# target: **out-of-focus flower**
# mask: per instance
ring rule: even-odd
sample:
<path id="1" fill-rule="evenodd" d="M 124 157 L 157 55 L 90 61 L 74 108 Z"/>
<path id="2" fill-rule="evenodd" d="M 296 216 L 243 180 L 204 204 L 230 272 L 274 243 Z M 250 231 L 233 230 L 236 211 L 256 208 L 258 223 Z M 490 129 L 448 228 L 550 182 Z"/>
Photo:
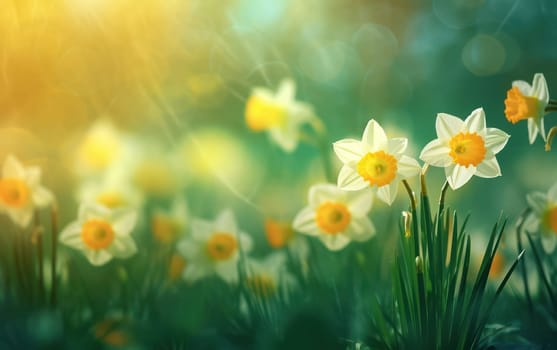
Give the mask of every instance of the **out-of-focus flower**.
<path id="1" fill-rule="evenodd" d="M 508 121 L 514 124 L 521 120 L 528 120 L 528 132 L 530 145 L 534 142 L 539 132 L 545 141 L 546 137 L 544 126 L 544 121 L 545 109 L 549 101 L 549 94 L 547 84 L 543 73 L 535 73 L 533 80 L 532 85 L 522 80 L 512 82 L 512 88 L 507 91 L 507 97 L 504 102 L 505 104 L 505 115 Z"/>
<path id="2" fill-rule="evenodd" d="M 78 250 L 82 251 L 91 264 L 99 266 L 104 264 L 111 260 L 113 257 L 125 259 L 136 253 L 137 249 L 136 245 L 131 235 L 137 221 L 137 211 L 130 208 L 112 209 L 96 204 L 85 203 L 80 206 L 77 220 L 71 223 L 64 229 L 60 235 L 60 241 L 64 244 Z"/>
<path id="3" fill-rule="evenodd" d="M 309 205 L 301 210 L 295 218 L 293 224 L 294 229 L 305 234 L 319 238 L 329 250 L 340 250 L 349 244 L 351 240 L 366 241 L 375 234 L 375 228 L 367 215 L 371 208 L 373 195 L 371 189 L 367 188 L 361 191 L 344 191 L 332 184 L 318 184 L 310 187 L 308 198 Z"/>
<path id="4" fill-rule="evenodd" d="M 350 191 L 359 190 L 370 186 L 377 189 L 377 196 L 386 203 L 390 205 L 394 201 L 398 188 L 399 181 L 417 175 L 421 169 L 417 161 L 403 154 L 407 147 L 408 140 L 404 138 L 388 138 L 380 124 L 371 118 L 366 127 L 361 140 L 345 139 L 333 143 L 335 153 L 343 164 L 338 177 L 338 185 L 341 189 Z"/>
<path id="5" fill-rule="evenodd" d="M 133 148 L 126 136 L 117 129 L 109 119 L 99 119 L 91 126 L 77 147 L 75 156 L 76 172 L 83 176 L 88 176 L 101 174 L 114 165 L 123 165 L 130 154 Z"/>
<path id="6" fill-rule="evenodd" d="M 110 172 L 101 179 L 93 179 L 82 182 L 77 191 L 77 201 L 81 203 L 86 202 L 96 203 L 112 209 L 127 207 L 139 209 L 143 202 L 143 197 L 141 192 L 136 188 L 130 184 L 129 180 L 118 176 L 110 176 Z"/>
<path id="7" fill-rule="evenodd" d="M 150 155 L 139 159 L 132 172 L 131 178 L 134 185 L 146 195 L 156 197 L 168 197 L 180 191 L 184 186 L 183 177 L 180 176 L 179 167 L 174 157 L 159 154 L 157 155 Z"/>
<path id="8" fill-rule="evenodd" d="M 130 344 L 130 334 L 125 328 L 127 321 L 120 315 L 112 315 L 96 323 L 93 328 L 94 337 L 103 343 L 112 347 L 123 347 Z"/>
<path id="9" fill-rule="evenodd" d="M 271 254 L 262 260 L 248 259 L 246 266 L 246 277 L 245 281 L 247 289 L 256 296 L 261 299 L 268 299 L 278 295 L 288 296 L 288 292 L 292 290 L 296 285 L 296 281 L 293 275 L 286 270 L 286 255 L 282 252 L 276 252 Z"/>
<path id="10" fill-rule="evenodd" d="M 295 100 L 295 93 L 296 87 L 294 81 L 290 79 L 283 79 L 276 93 L 265 88 L 258 87 L 253 89 L 252 93 L 246 104 L 245 117 L 246 123 L 249 128 L 256 132 L 263 131 L 267 131 L 272 141 L 274 142 L 286 152 L 291 152 L 295 150 L 298 144 L 300 137 L 300 130 L 303 125 L 314 123 L 317 119 L 310 105 Z"/>
<path id="11" fill-rule="evenodd" d="M 5 212 L 15 224 L 23 228 L 28 226 L 31 221 L 35 209 L 47 206 L 54 200 L 53 194 L 47 189 L 41 185 L 41 168 L 34 166 L 26 167 L 22 165 L 16 157 L 10 154 L 4 161 L 2 171 L 2 178 L 0 178 L 0 212 Z"/>
<path id="12" fill-rule="evenodd" d="M 473 175 L 485 178 L 493 178 L 501 175 L 501 171 L 495 155 L 502 150 L 508 141 L 509 135 L 499 129 L 486 127 L 485 114 L 482 108 L 476 109 L 463 121 L 457 117 L 448 114 L 438 113 L 436 121 L 436 130 L 438 138 L 428 143 L 421 152 L 420 158 L 427 163 L 439 167 L 444 167 L 447 180 L 452 189 L 458 189 L 468 182 Z"/>
<path id="13" fill-rule="evenodd" d="M 265 232 L 268 243 L 272 248 L 277 249 L 285 248 L 289 250 L 292 256 L 297 259 L 303 269 L 307 269 L 307 260 L 309 253 L 309 247 L 305 237 L 303 237 L 294 230 L 291 222 L 283 222 L 268 218 L 265 221 Z"/>
<path id="14" fill-rule="evenodd" d="M 159 242 L 165 244 L 169 244 L 175 242 L 179 237 L 185 231 L 188 218 L 188 211 L 186 201 L 179 195 L 174 201 L 170 210 L 163 210 L 159 208 L 155 209 L 151 218 L 151 230 L 154 238 Z"/>
<path id="15" fill-rule="evenodd" d="M 187 264 L 186 260 L 179 254 L 173 254 L 170 259 L 170 261 L 168 267 L 168 277 L 170 281 L 170 282 L 174 282 L 180 278 L 183 274 L 184 271 Z"/>
<path id="16" fill-rule="evenodd" d="M 554 251 L 557 244 L 557 184 L 554 184 L 548 191 L 547 193 L 538 192 L 534 192 L 527 195 L 527 202 L 532 211 L 525 220 L 524 229 L 530 232 L 539 232 L 541 235 L 541 242 L 544 249 L 547 253 L 551 253 Z"/>
<path id="17" fill-rule="evenodd" d="M 192 230 L 191 235 L 179 242 L 177 248 L 187 262 L 183 275 L 184 279 L 189 282 L 193 282 L 207 276 L 215 274 L 227 282 L 232 283 L 236 283 L 238 279 L 238 274 L 237 265 L 240 255 L 240 248 L 246 255 L 251 249 L 252 243 L 251 238 L 246 233 L 239 231 L 234 215 L 231 210 L 223 210 L 213 222 L 199 219 L 193 219 L 191 228 Z"/>

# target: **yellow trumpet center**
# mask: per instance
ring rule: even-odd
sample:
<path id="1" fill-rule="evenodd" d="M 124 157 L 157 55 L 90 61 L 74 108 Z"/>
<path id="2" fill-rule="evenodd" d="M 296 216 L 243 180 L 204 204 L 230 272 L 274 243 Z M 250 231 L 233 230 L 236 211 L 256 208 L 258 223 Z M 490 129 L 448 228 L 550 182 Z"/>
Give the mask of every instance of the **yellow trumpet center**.
<path id="1" fill-rule="evenodd" d="M 336 202 L 324 202 L 317 208 L 315 216 L 316 223 L 319 228 L 326 233 L 331 234 L 336 234 L 344 231 L 349 224 L 351 219 L 351 215 L 346 205 Z"/>
<path id="2" fill-rule="evenodd" d="M 29 188 L 25 182 L 19 179 L 6 178 L 0 180 L 0 201 L 5 205 L 10 207 L 21 208 L 27 205 L 30 199 L 30 192 Z"/>
<path id="3" fill-rule="evenodd" d="M 265 231 L 267 239 L 272 248 L 280 248 L 284 246 L 292 239 L 294 235 L 294 231 L 292 227 L 289 223 L 281 222 L 270 219 L 265 220 Z"/>
<path id="4" fill-rule="evenodd" d="M 208 255 L 212 260 L 217 261 L 224 261 L 230 259 L 237 249 L 237 240 L 232 234 L 224 232 L 215 232 L 207 242 L 206 250 Z"/>
<path id="5" fill-rule="evenodd" d="M 557 205 L 548 209 L 545 214 L 543 220 L 543 224 L 548 228 L 554 233 L 557 234 Z"/>
<path id="6" fill-rule="evenodd" d="M 536 98 L 528 96 L 524 96 L 517 87 L 513 87 L 507 91 L 507 97 L 504 102 L 505 104 L 505 115 L 508 121 L 514 124 L 521 120 L 524 120 L 530 118 L 534 118 L 538 116 L 541 105 L 540 101 Z"/>
<path id="7" fill-rule="evenodd" d="M 379 187 L 389 184 L 395 179 L 397 170 L 397 160 L 391 155 L 382 151 L 370 152 L 363 156 L 357 164 L 357 172 L 362 176 L 364 180 L 368 181 L 371 186 L 375 185 Z"/>
<path id="8" fill-rule="evenodd" d="M 483 138 L 476 133 L 463 133 L 461 132 L 452 138 L 449 143 L 450 151 L 449 155 L 453 158 L 453 161 L 457 164 L 467 167 L 471 165 L 476 166 L 484 160 L 486 152 L 485 144 Z"/>
<path id="9" fill-rule="evenodd" d="M 256 95 L 252 95 L 248 100 L 246 105 L 245 118 L 247 126 L 254 131 L 262 131 L 278 125 L 282 124 L 286 118 L 286 109 L 282 106 L 267 100 Z"/>
<path id="10" fill-rule="evenodd" d="M 276 287 L 275 281 L 269 276 L 265 274 L 259 274 L 254 276 L 247 278 L 246 283 L 247 281 L 247 286 L 253 293 L 262 298 L 269 298 L 275 293 Z"/>
<path id="11" fill-rule="evenodd" d="M 182 225 L 173 218 L 167 215 L 158 213 L 154 215 L 152 219 L 151 227 L 154 238 L 160 242 L 165 244 L 173 242 L 177 237 L 182 229 Z"/>
<path id="12" fill-rule="evenodd" d="M 112 243 L 115 237 L 115 234 L 111 224 L 105 221 L 94 219 L 88 221 L 83 224 L 81 233 L 81 237 L 86 246 L 91 249 L 96 250 L 100 250 L 108 248 Z"/>

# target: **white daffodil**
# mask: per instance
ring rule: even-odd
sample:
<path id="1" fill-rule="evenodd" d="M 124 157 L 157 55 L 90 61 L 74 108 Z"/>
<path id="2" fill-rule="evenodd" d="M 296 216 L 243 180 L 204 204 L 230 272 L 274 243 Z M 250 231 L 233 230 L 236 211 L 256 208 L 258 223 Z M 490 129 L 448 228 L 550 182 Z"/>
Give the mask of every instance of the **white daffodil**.
<path id="1" fill-rule="evenodd" d="M 272 141 L 274 142 L 287 152 L 292 152 L 297 147 L 300 136 L 300 129 L 304 124 L 316 122 L 316 117 L 311 106 L 307 104 L 295 100 L 295 91 L 296 87 L 294 81 L 290 79 L 284 79 L 281 83 L 276 93 L 265 88 L 258 87 L 254 89 L 246 104 L 245 117 L 247 126 L 252 130 L 257 132 L 262 131 L 267 131 Z"/>
<path id="2" fill-rule="evenodd" d="M 349 244 L 351 240 L 366 241 L 375 234 L 375 228 L 367 215 L 371 208 L 373 195 L 371 189 L 365 189 L 361 191 L 344 191 L 332 184 L 318 184 L 310 187 L 308 199 L 309 205 L 301 210 L 295 218 L 293 224 L 294 229 L 302 233 L 319 238 L 329 250 L 340 250 Z"/>
<path id="3" fill-rule="evenodd" d="M 438 113 L 436 121 L 436 130 L 438 138 L 428 143 L 421 152 L 420 158 L 427 163 L 439 167 L 444 167 L 447 180 L 452 189 L 458 189 L 468 182 L 473 175 L 485 178 L 493 178 L 501 175 L 501 171 L 495 155 L 502 150 L 508 141 L 509 135 L 497 128 L 486 128 L 485 114 L 482 108 L 477 108 L 464 121 L 454 116 L 443 113 Z"/>
<path id="4" fill-rule="evenodd" d="M 547 193 L 534 192 L 527 195 L 527 201 L 532 211 L 525 221 L 524 228 L 525 229 L 530 232 L 540 232 L 542 245 L 547 253 L 552 253 L 557 245 L 557 183 L 551 187 Z"/>
<path id="5" fill-rule="evenodd" d="M 151 219 L 151 230 L 154 238 L 159 242 L 165 244 L 173 243 L 185 232 L 188 218 L 188 210 L 186 202 L 182 196 L 178 196 L 174 201 L 171 208 L 168 211 L 160 208 L 156 208 L 153 213 Z"/>
<path id="6" fill-rule="evenodd" d="M 366 126 L 361 140 L 345 139 L 333 143 L 335 153 L 343 164 L 338 177 L 338 185 L 341 189 L 350 191 L 363 189 L 370 186 L 377 189 L 377 196 L 390 206 L 396 197 L 399 181 L 417 175 L 421 169 L 417 161 L 403 154 L 407 147 L 408 142 L 407 138 L 393 138 L 389 139 L 381 126 L 375 120 L 371 119 Z"/>
<path id="7" fill-rule="evenodd" d="M 533 85 L 521 80 L 512 82 L 512 88 L 507 91 L 507 97 L 504 102 L 505 104 L 505 115 L 508 121 L 514 124 L 521 120 L 528 119 L 528 132 L 530 145 L 534 142 L 539 132 L 545 142 L 546 136 L 544 126 L 544 121 L 545 109 L 549 102 L 549 94 L 547 84 L 544 75 L 540 73 L 535 73 L 532 84 Z"/>
<path id="8" fill-rule="evenodd" d="M 14 155 L 8 155 L 4 161 L 0 183 L 0 212 L 5 212 L 15 224 L 23 228 L 27 227 L 30 223 L 35 209 L 48 206 L 53 201 L 54 197 L 52 193 L 40 184 L 41 176 L 41 168 L 34 166 L 24 167 Z"/>
<path id="9" fill-rule="evenodd" d="M 289 273 L 286 269 L 287 260 L 284 252 L 276 252 L 269 255 L 264 260 L 248 259 L 246 265 L 246 276 L 245 283 L 249 292 L 261 299 L 266 299 L 281 295 L 288 298 L 288 292 L 292 290 L 296 285 L 296 281 L 293 275 Z"/>
<path id="10" fill-rule="evenodd" d="M 91 264 L 99 266 L 109 262 L 113 257 L 125 259 L 135 254 L 137 250 L 136 244 L 131 236 L 131 233 L 135 226 L 138 218 L 137 211 L 129 208 L 121 209 L 111 209 L 97 204 L 85 203 L 80 206 L 79 210 L 78 219 L 67 226 L 60 235 L 60 241 L 64 244 L 82 251 Z"/>
<path id="11" fill-rule="evenodd" d="M 207 276 L 215 274 L 227 282 L 232 283 L 236 283 L 238 279 L 238 275 L 237 264 L 240 257 L 240 248 L 245 255 L 251 250 L 252 242 L 250 237 L 245 233 L 239 231 L 233 214 L 231 210 L 224 210 L 217 216 L 216 220 L 212 222 L 193 218 L 191 228 L 191 235 L 179 242 L 177 248 L 179 252 L 183 255 L 187 263 L 183 276 L 186 281 L 193 282 Z"/>

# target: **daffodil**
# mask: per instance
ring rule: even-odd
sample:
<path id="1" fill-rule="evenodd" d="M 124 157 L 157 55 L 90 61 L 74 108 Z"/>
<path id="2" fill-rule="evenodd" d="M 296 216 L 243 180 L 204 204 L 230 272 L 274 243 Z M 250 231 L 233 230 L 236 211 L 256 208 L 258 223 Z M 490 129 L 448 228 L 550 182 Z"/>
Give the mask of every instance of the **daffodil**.
<path id="1" fill-rule="evenodd" d="M 175 242 L 186 229 L 188 214 L 187 206 L 185 200 L 180 196 L 174 200 L 171 208 L 168 210 L 164 210 L 159 208 L 155 209 L 151 218 L 151 230 L 154 238 L 160 243 L 167 244 Z"/>
<path id="2" fill-rule="evenodd" d="M 120 176 L 111 176 L 111 171 L 100 179 L 89 179 L 80 183 L 76 195 L 78 203 L 89 202 L 93 202 L 113 209 L 125 207 L 132 207 L 138 209 L 143 205 L 143 195 L 138 189 L 131 185 L 129 180 Z"/>
<path id="3" fill-rule="evenodd" d="M 264 259 L 258 260 L 251 258 L 247 260 L 246 267 L 246 276 L 245 281 L 247 289 L 251 293 L 261 299 L 267 299 L 281 295 L 287 297 L 289 291 L 296 287 L 296 281 L 293 275 L 288 272 L 286 268 L 287 261 L 286 256 L 283 252 L 276 252 L 269 255 Z"/>
<path id="4" fill-rule="evenodd" d="M 507 91 L 507 97 L 504 102 L 505 104 L 505 115 L 508 121 L 514 124 L 522 120 L 528 120 L 528 132 L 530 145 L 534 142 L 539 132 L 545 141 L 546 137 L 544 126 L 544 120 L 545 110 L 549 102 L 549 94 L 547 84 L 543 73 L 535 73 L 533 80 L 532 85 L 522 80 L 512 82 L 512 88 Z"/>
<path id="5" fill-rule="evenodd" d="M 191 234 L 178 243 L 177 249 L 188 262 L 183 274 L 184 279 L 189 282 L 194 282 L 202 278 L 215 274 L 227 282 L 234 283 L 238 281 L 238 275 L 237 264 L 240 257 L 240 248 L 246 255 L 251 249 L 252 243 L 251 239 L 246 233 L 242 232 L 238 229 L 234 215 L 231 210 L 223 210 L 213 222 L 199 219 L 192 219 L 191 230 Z"/>
<path id="6" fill-rule="evenodd" d="M 8 155 L 4 161 L 2 169 L 2 176 L 0 179 L 0 212 L 6 213 L 14 223 L 23 228 L 27 227 L 30 223 L 35 209 L 47 206 L 53 201 L 54 197 L 50 191 L 41 185 L 41 168 L 34 166 L 24 167 L 14 155 Z"/>
<path id="7" fill-rule="evenodd" d="M 80 206 L 77 220 L 71 223 L 64 229 L 60 235 L 60 241 L 64 244 L 78 250 L 82 251 L 91 264 L 96 265 L 102 265 L 108 262 L 114 257 L 124 259 L 130 257 L 136 253 L 137 249 L 136 245 L 131 235 L 131 233 L 135 226 L 138 218 L 136 210 L 128 208 L 118 209 L 112 209 L 96 204 L 85 203 Z"/>
<path id="8" fill-rule="evenodd" d="M 352 240 L 365 241 L 371 238 L 375 233 L 375 227 L 367 216 L 372 206 L 372 191 L 367 188 L 360 191 L 344 191 L 332 184 L 316 184 L 310 188 L 308 198 L 309 205 L 301 210 L 295 218 L 293 224 L 294 229 L 300 232 L 320 239 L 327 248 L 336 251 L 344 248 Z"/>
<path id="9" fill-rule="evenodd" d="M 509 135 L 499 129 L 486 127 L 485 114 L 482 108 L 476 109 L 463 121 L 457 117 L 443 113 L 438 113 L 436 121 L 436 130 L 438 138 L 428 143 L 421 152 L 420 158 L 427 163 L 439 167 L 444 167 L 447 180 L 452 189 L 458 189 L 468 182 L 474 175 L 485 178 L 493 178 L 501 175 L 501 171 L 495 155 L 502 150 L 508 141 Z"/>
<path id="10" fill-rule="evenodd" d="M 294 151 L 298 144 L 300 137 L 300 129 L 305 124 L 310 124 L 316 121 L 316 117 L 311 106 L 307 104 L 295 100 L 295 91 L 296 87 L 294 81 L 290 79 L 284 79 L 281 83 L 276 93 L 265 88 L 258 87 L 253 90 L 246 104 L 245 117 L 247 126 L 253 131 L 257 132 L 264 131 L 268 132 L 271 140 L 281 147 L 284 151 L 289 152 Z"/>
<path id="11" fill-rule="evenodd" d="M 280 221 L 269 218 L 265 220 L 265 227 L 264 227 L 267 240 L 270 246 L 275 249 L 287 248 L 293 258 L 297 259 L 304 273 L 308 269 L 307 260 L 309 253 L 309 247 L 306 238 L 299 234 L 294 230 L 291 222 Z"/>
<path id="12" fill-rule="evenodd" d="M 541 241 L 545 251 L 549 253 L 552 253 L 557 245 L 557 183 L 549 189 L 547 193 L 538 192 L 534 192 L 527 195 L 527 201 L 531 211 L 525 222 L 524 227 L 528 232 L 539 232 L 541 237 Z"/>
<path id="13" fill-rule="evenodd" d="M 390 205 L 394 201 L 398 188 L 399 181 L 417 175 L 421 169 L 417 161 L 403 154 L 407 147 L 408 142 L 407 138 L 393 138 L 389 139 L 380 124 L 371 118 L 366 127 L 361 140 L 345 139 L 333 143 L 335 153 L 343 164 L 338 177 L 338 185 L 341 189 L 350 191 L 363 189 L 367 187 L 372 187 L 377 190 L 377 196 L 386 203 Z"/>

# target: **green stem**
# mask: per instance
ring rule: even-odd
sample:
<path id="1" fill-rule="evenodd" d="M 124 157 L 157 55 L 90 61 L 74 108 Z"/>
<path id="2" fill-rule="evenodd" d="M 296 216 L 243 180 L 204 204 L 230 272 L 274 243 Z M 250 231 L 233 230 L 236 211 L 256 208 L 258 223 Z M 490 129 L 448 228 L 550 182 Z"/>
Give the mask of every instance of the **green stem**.
<path id="1" fill-rule="evenodd" d="M 533 305 L 529 290 L 529 287 L 527 277 L 526 263 L 526 259 L 522 259 L 521 264 L 521 273 L 524 287 L 524 291 L 527 302 L 529 307 L 529 310 L 532 314 L 533 310 Z M 523 250 L 521 239 L 521 234 L 522 230 L 525 220 L 526 216 L 531 212 L 531 208 L 526 208 L 521 214 L 517 223 L 516 230 L 517 247 L 519 251 Z"/>
<path id="2" fill-rule="evenodd" d="M 446 180 L 441 190 L 441 192 L 439 202 L 439 214 L 438 212 L 439 218 L 445 206 L 445 200 L 446 192 L 449 186 L 448 180 L 447 182 Z"/>
<path id="3" fill-rule="evenodd" d="M 545 149 L 548 153 L 551 149 L 552 140 L 557 132 L 557 126 L 555 126 L 551 128 L 547 136 L 547 139 L 545 145 Z"/>
<path id="4" fill-rule="evenodd" d="M 51 209 L 51 258 L 51 285 L 50 302 L 51 306 L 55 307 L 57 302 L 57 277 L 56 273 L 57 259 L 57 252 L 58 230 L 58 213 L 57 208 L 54 203 Z"/>

